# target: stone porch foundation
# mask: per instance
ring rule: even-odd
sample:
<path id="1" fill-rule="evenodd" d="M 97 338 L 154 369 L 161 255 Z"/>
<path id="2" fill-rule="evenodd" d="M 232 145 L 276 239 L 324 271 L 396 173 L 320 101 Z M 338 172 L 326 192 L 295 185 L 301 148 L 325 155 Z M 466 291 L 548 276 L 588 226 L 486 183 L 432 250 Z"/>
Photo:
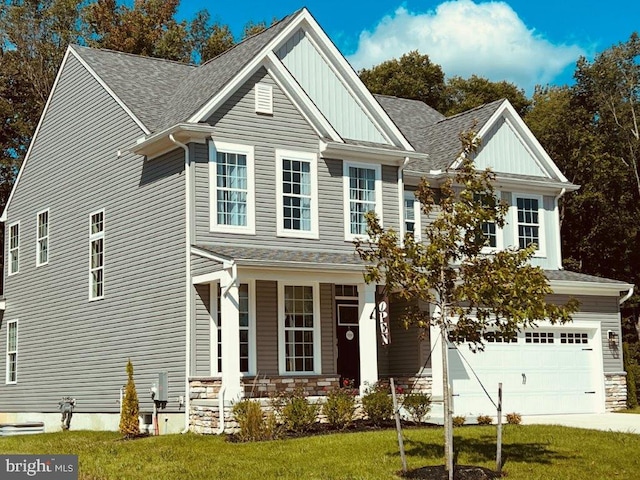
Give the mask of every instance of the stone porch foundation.
<path id="1" fill-rule="evenodd" d="M 621 409 L 626 409 L 627 403 L 626 371 L 625 373 L 605 374 L 605 408 L 608 412 Z"/>

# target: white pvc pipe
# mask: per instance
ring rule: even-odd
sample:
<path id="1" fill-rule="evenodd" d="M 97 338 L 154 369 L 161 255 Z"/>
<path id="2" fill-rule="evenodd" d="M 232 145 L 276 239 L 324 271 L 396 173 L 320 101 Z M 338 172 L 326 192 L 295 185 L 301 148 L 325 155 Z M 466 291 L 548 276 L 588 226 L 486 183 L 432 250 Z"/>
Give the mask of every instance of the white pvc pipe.
<path id="1" fill-rule="evenodd" d="M 219 410 L 219 424 L 217 433 L 218 435 L 223 434 L 225 429 L 224 406 L 224 395 L 226 388 L 225 386 L 221 386 L 218 394 Z"/>

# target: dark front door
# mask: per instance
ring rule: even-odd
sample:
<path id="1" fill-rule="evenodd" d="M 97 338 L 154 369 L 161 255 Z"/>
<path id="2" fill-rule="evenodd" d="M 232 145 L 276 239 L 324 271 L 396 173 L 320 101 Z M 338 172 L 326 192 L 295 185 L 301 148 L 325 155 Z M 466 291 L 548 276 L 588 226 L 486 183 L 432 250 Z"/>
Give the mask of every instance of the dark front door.
<path id="1" fill-rule="evenodd" d="M 341 379 L 341 385 L 345 385 L 345 382 L 349 382 L 355 387 L 359 387 L 360 383 L 359 332 L 358 321 L 359 317 L 358 312 L 358 300 L 344 299 L 336 299 L 337 344 L 338 348 L 337 369 Z"/>

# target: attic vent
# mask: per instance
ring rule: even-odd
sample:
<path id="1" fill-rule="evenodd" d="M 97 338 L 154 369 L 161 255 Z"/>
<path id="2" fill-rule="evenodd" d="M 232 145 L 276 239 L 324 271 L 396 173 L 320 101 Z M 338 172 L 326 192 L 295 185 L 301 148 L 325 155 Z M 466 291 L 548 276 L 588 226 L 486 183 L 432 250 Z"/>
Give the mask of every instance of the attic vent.
<path id="1" fill-rule="evenodd" d="M 255 86 L 255 109 L 256 113 L 269 114 L 273 114 L 273 103 L 272 86 L 267 84 L 257 83 Z"/>

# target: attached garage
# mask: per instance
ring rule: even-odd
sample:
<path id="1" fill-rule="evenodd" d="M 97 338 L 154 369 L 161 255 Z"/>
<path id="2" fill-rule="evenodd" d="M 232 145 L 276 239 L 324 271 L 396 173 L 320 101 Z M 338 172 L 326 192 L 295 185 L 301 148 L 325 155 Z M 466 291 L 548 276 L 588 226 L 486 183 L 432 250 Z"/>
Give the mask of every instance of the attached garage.
<path id="1" fill-rule="evenodd" d="M 503 413 L 517 412 L 524 415 L 574 413 L 594 413 L 602 411 L 604 391 L 600 329 L 599 323 L 580 327 L 574 324 L 569 327 L 544 327 L 520 332 L 517 337 L 508 341 L 497 336 L 487 335 L 484 351 L 475 352 L 465 343 L 449 347 L 449 368 L 453 391 L 453 404 L 455 415 L 474 417 L 481 414 L 495 415 L 496 408 L 483 389 L 483 385 L 497 405 L 498 383 L 503 385 Z"/>

